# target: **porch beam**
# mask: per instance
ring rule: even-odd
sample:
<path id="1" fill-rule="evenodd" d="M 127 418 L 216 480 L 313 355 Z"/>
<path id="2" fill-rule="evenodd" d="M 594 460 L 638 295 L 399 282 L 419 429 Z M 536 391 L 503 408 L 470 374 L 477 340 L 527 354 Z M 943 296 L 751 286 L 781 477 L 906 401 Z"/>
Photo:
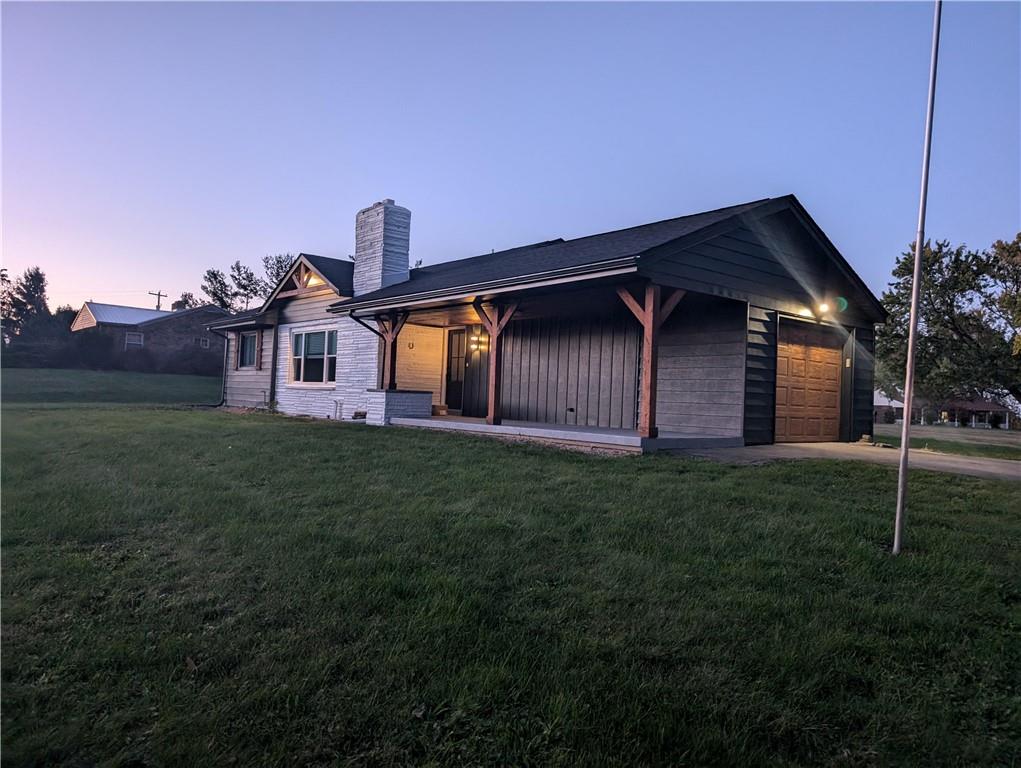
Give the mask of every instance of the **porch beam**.
<path id="1" fill-rule="evenodd" d="M 662 303 L 660 311 L 660 316 L 659 321 L 661 326 L 665 323 L 680 301 L 686 295 L 686 291 L 682 289 L 675 289 Z"/>
<path id="2" fill-rule="evenodd" d="M 622 286 L 617 288 L 617 294 L 640 323 L 644 325 L 646 321 L 644 307 L 638 303 L 629 290 Z"/>

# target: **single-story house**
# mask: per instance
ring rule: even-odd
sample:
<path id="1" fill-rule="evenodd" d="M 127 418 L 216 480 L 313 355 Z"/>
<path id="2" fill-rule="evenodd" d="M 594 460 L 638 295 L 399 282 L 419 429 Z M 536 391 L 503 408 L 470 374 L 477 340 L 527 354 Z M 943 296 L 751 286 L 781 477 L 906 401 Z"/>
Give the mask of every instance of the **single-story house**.
<path id="1" fill-rule="evenodd" d="M 915 398 L 912 405 L 912 423 L 991 428 L 1001 426 L 1005 429 L 1010 429 L 1013 421 L 1010 409 L 1000 403 L 982 398 L 952 398 L 942 403 L 931 403 L 922 398 Z M 890 398 L 877 390 L 874 399 L 874 423 L 890 423 L 899 422 L 903 419 L 904 407 L 903 402 Z"/>
<path id="2" fill-rule="evenodd" d="M 216 322 L 210 327 L 229 336 L 223 399 L 227 406 L 274 407 L 285 413 L 390 424 L 537 437 L 638 450 L 796 441 L 853 441 L 871 432 L 874 326 L 886 318 L 881 304 L 792 194 L 569 240 L 558 238 L 480 256 L 409 269 L 410 211 L 387 199 L 357 213 L 354 262 L 302 254 L 262 307 L 249 314 Z"/>
<path id="3" fill-rule="evenodd" d="M 207 325 L 230 314 L 214 304 L 176 311 L 166 311 L 86 301 L 71 323 L 72 334 L 87 334 L 88 348 L 97 366 L 125 367 L 145 371 L 214 375 L 222 369 L 225 343 L 222 335 L 211 332 Z"/>

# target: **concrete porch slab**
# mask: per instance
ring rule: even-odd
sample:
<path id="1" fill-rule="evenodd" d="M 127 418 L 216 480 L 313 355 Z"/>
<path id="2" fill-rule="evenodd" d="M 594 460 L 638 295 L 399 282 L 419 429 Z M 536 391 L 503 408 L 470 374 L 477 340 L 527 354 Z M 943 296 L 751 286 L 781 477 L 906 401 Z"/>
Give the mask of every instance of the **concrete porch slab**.
<path id="1" fill-rule="evenodd" d="M 642 439 L 636 431 L 583 426 L 513 421 L 505 421 L 500 425 L 487 425 L 483 419 L 452 416 L 436 416 L 429 418 L 394 417 L 390 421 L 391 425 L 439 430 L 464 432 L 483 435 L 527 438 L 549 442 L 574 444 L 632 452 L 644 452 L 669 451 L 702 448 L 722 448 L 743 444 L 742 439 L 671 434 L 666 433 L 652 439 Z"/>

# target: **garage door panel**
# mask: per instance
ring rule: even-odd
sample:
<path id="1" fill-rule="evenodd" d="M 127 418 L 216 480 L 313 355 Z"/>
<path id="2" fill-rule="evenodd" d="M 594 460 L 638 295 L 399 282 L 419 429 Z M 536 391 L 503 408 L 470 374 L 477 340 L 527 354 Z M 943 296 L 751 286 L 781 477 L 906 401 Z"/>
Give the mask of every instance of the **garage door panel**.
<path id="1" fill-rule="evenodd" d="M 842 340 L 832 329 L 795 322 L 780 322 L 777 364 L 777 384 L 775 441 L 780 442 L 811 441 L 827 441 L 839 439 L 840 413 L 840 382 L 842 355 Z"/>

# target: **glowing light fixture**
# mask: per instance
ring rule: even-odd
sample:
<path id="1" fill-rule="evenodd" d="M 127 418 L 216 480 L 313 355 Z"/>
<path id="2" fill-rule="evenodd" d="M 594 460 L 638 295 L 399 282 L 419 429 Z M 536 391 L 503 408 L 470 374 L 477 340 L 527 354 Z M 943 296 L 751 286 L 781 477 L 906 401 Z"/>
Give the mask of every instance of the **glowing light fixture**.
<path id="1" fill-rule="evenodd" d="M 830 311 L 829 303 L 823 302 L 818 305 L 818 309 L 820 314 L 824 314 Z"/>

